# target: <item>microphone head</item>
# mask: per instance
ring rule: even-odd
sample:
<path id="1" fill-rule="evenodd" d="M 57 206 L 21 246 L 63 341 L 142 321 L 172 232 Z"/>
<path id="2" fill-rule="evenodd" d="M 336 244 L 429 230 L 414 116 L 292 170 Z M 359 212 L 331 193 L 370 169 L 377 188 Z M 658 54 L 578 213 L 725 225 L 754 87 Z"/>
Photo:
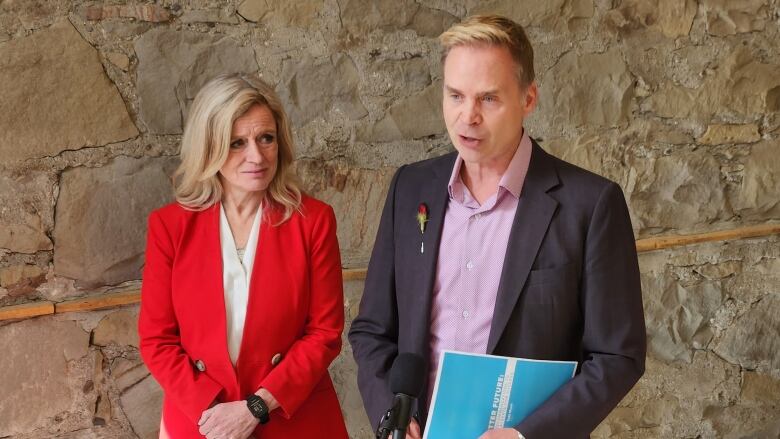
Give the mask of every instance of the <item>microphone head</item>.
<path id="1" fill-rule="evenodd" d="M 400 353 L 395 359 L 389 373 L 389 383 L 391 392 L 395 394 L 402 393 L 417 398 L 421 392 L 425 373 L 425 363 L 422 357 L 413 353 Z"/>

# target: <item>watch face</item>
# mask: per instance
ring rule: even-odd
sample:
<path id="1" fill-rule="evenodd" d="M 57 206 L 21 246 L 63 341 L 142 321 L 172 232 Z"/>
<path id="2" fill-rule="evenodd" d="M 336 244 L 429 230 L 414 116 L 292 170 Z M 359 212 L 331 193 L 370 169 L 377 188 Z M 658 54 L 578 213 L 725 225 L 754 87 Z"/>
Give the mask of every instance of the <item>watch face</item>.
<path id="1" fill-rule="evenodd" d="M 251 396 L 247 398 L 247 404 L 249 409 L 255 417 L 259 420 L 261 424 L 265 424 L 270 419 L 268 409 L 264 401 L 259 397 L 255 395 L 251 395 Z"/>

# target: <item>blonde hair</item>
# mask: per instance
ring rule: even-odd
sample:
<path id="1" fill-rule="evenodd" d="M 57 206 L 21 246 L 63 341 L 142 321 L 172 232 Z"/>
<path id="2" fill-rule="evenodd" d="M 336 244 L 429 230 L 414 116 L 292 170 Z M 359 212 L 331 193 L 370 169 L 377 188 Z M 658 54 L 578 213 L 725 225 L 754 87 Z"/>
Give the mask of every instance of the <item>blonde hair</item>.
<path id="1" fill-rule="evenodd" d="M 531 84 L 535 78 L 533 63 L 533 48 L 522 26 L 508 18 L 496 15 L 474 15 L 452 26 L 438 37 L 443 49 L 442 56 L 442 65 L 452 47 L 467 45 L 490 45 L 506 47 L 509 51 L 518 68 L 517 75 L 519 83 L 523 89 Z"/>
<path id="2" fill-rule="evenodd" d="M 302 194 L 299 183 L 292 167 L 294 159 L 292 134 L 288 118 L 278 96 L 271 87 L 258 78 L 241 74 L 228 74 L 218 76 L 205 84 L 195 97 L 188 116 L 183 135 L 180 156 L 182 162 L 174 174 L 174 186 L 176 201 L 188 210 L 203 210 L 212 206 L 222 199 L 223 189 L 217 174 L 228 157 L 233 122 L 254 105 L 267 106 L 273 114 L 277 127 L 278 159 L 276 172 L 265 193 L 264 205 L 281 208 L 284 212 L 280 223 L 286 221 L 296 210 L 300 211 Z"/>

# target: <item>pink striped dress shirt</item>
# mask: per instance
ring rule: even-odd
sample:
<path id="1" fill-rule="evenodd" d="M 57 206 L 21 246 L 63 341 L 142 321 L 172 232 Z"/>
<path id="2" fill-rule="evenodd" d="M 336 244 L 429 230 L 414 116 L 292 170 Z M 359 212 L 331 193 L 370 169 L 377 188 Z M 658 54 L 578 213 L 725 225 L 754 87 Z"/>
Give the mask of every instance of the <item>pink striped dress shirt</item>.
<path id="1" fill-rule="evenodd" d="M 440 352 L 450 350 L 485 354 L 507 245 L 519 198 L 530 161 L 532 144 L 528 134 L 524 133 L 520 143 L 506 171 L 500 180 L 497 192 L 480 206 L 460 179 L 460 171 L 463 161 L 461 157 L 457 157 L 448 186 L 449 202 L 446 209 L 438 257 L 431 312 L 430 343 L 430 368 L 428 401 L 430 405 Z"/>

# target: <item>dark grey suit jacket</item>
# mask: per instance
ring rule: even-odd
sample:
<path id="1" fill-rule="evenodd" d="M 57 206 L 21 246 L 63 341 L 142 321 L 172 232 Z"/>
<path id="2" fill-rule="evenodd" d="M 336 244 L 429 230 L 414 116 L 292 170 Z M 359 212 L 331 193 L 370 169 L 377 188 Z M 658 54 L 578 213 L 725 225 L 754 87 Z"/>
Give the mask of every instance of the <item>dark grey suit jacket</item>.
<path id="1" fill-rule="evenodd" d="M 515 428 L 529 439 L 554 438 L 585 438 L 607 416 L 643 374 L 645 365 L 646 339 L 637 256 L 628 210 L 619 185 L 547 154 L 534 142 L 529 169 L 521 192 L 507 248 L 486 353 L 547 360 L 578 360 L 578 374 Z M 369 418 L 375 427 L 392 400 L 386 376 L 397 353 L 413 352 L 429 359 L 429 323 L 439 244 L 448 196 L 447 185 L 457 156 L 453 153 L 401 167 L 392 180 L 372 253 L 358 317 L 352 323 L 349 337 L 358 367 L 358 383 Z M 415 216 L 421 202 L 428 206 L 430 219 L 423 237 L 426 252 L 420 253 L 420 231 Z M 425 423 L 427 402 L 423 394 L 418 411 L 421 421 Z"/>

